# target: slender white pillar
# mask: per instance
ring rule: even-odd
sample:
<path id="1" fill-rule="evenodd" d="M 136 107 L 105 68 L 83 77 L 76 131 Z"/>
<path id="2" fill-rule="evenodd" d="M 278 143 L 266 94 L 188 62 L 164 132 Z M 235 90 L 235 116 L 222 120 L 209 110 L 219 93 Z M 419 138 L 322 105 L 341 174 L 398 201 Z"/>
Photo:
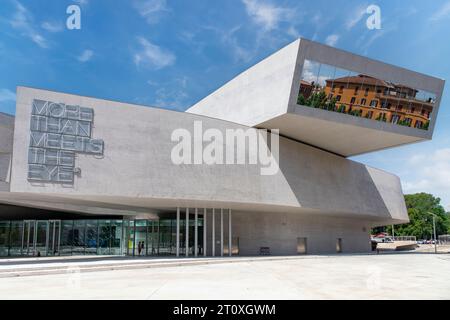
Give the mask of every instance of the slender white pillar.
<path id="1" fill-rule="evenodd" d="M 223 258 L 224 252 L 224 238 L 223 221 L 223 209 L 222 207 L 220 214 L 220 220 L 221 218 L 220 225 L 220 236 L 221 234 L 220 245 L 221 246 L 220 249 L 221 255 Z"/>
<path id="2" fill-rule="evenodd" d="M 186 229 L 185 242 L 185 251 L 186 249 L 185 256 L 188 257 L 189 255 L 189 208 L 186 208 L 186 226 L 185 231 Z"/>
<path id="3" fill-rule="evenodd" d="M 176 220 L 176 256 L 179 257 L 180 249 L 180 209 L 181 208 L 177 207 Z"/>
<path id="4" fill-rule="evenodd" d="M 228 229 L 229 233 L 228 238 L 228 251 L 230 258 L 232 255 L 232 222 L 231 209 L 229 209 L 228 216 L 229 219 L 228 224 Z"/>
<path id="5" fill-rule="evenodd" d="M 215 210 L 213 207 L 212 212 L 212 256 L 215 257 L 215 225 Z"/>
<path id="6" fill-rule="evenodd" d="M 207 243 L 207 210 L 208 209 L 204 208 L 203 221 L 203 253 L 204 257 L 206 257 Z"/>
<path id="7" fill-rule="evenodd" d="M 194 244 L 194 256 L 197 257 L 198 255 L 198 208 L 195 208 L 195 230 L 194 239 L 195 237 Z"/>

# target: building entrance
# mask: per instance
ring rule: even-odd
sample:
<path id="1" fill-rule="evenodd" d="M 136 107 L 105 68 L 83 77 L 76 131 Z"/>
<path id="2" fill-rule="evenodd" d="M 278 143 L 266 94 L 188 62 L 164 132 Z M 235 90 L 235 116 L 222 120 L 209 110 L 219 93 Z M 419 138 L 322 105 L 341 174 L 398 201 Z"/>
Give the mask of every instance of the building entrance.
<path id="1" fill-rule="evenodd" d="M 23 225 L 22 234 L 22 247 L 21 249 L 22 255 L 31 256 L 50 256 L 59 255 L 61 222 L 60 220 L 47 220 L 43 221 L 39 220 L 26 220 Z"/>
<path id="2" fill-rule="evenodd" d="M 7 256 L 41 256 L 92 255 L 155 256 L 182 256 L 191 257 L 206 256 L 208 246 L 211 256 L 239 254 L 238 238 L 232 238 L 231 227 L 231 209 L 225 215 L 223 210 L 186 208 L 183 213 L 178 207 L 176 212 L 167 211 L 159 214 L 155 219 L 86 219 L 64 220 L 0 220 L 0 257 Z M 209 230 L 207 230 L 207 221 L 209 221 Z M 210 233 L 211 239 L 206 236 Z"/>

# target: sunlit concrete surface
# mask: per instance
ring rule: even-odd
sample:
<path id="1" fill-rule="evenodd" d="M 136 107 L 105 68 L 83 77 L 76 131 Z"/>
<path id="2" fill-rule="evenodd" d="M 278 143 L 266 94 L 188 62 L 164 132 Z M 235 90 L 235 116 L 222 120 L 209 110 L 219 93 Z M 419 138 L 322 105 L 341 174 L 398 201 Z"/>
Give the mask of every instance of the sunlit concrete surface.
<path id="1" fill-rule="evenodd" d="M 398 254 L 324 256 L 307 256 L 296 259 L 267 260 L 214 264 L 204 264 L 167 268 L 161 267 L 157 268 L 77 273 L 72 261 L 66 274 L 4 278 L 0 278 L 0 299 L 395 299 L 450 299 L 450 254 L 425 254 L 403 253 Z"/>

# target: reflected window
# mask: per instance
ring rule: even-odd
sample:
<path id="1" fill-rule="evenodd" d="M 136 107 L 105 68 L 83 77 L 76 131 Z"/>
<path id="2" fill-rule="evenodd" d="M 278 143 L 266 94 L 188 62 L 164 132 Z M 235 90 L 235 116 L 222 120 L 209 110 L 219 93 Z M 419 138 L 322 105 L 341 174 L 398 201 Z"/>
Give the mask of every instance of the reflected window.
<path id="1" fill-rule="evenodd" d="M 415 128 L 419 128 L 418 129 L 422 128 L 423 124 L 423 122 L 419 120 L 417 120 L 415 124 Z"/>
<path id="2" fill-rule="evenodd" d="M 399 121 L 400 120 L 400 116 L 398 115 L 392 115 L 391 119 L 391 123 L 397 124 Z"/>
<path id="3" fill-rule="evenodd" d="M 429 126 L 429 121 L 436 99 L 436 94 L 413 88 L 386 79 L 382 79 L 309 60 L 305 60 L 303 68 L 298 99 L 298 105 L 343 113 L 353 116 L 363 116 L 369 119 L 384 121 L 398 125 L 410 125 L 414 122 L 414 128 L 427 130 Z M 374 109 L 384 110 L 384 112 L 368 113 Z M 359 102 L 358 110 L 354 110 L 354 106 Z M 406 120 L 406 113 L 410 114 Z"/>

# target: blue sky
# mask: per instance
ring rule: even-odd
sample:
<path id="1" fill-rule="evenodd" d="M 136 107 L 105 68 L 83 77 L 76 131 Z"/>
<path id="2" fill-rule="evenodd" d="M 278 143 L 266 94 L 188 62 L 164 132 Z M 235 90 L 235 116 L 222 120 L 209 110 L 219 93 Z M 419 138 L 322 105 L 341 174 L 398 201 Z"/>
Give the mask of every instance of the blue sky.
<path id="1" fill-rule="evenodd" d="M 300 36 L 390 63 L 445 79 L 450 79 L 450 45 L 448 39 L 450 28 L 450 1 L 393 0 L 379 1 L 320 0 L 312 1 L 284 0 L 191 0 L 57 0 L 2 0 L 0 8 L 0 111 L 13 114 L 15 107 L 15 89 L 17 85 L 29 86 L 108 99 L 181 110 L 185 109 L 247 68 Z M 433 141 L 406 146 L 355 157 L 355 160 L 395 173 L 401 177 L 405 193 L 425 191 L 441 197 L 445 206 L 450 210 L 450 128 L 449 91 L 445 90 Z M 371 3 L 381 7 L 382 26 L 380 30 L 370 30 L 365 26 L 368 15 L 364 11 Z M 67 7 L 73 4 L 81 6 L 81 30 L 66 29 Z"/>

